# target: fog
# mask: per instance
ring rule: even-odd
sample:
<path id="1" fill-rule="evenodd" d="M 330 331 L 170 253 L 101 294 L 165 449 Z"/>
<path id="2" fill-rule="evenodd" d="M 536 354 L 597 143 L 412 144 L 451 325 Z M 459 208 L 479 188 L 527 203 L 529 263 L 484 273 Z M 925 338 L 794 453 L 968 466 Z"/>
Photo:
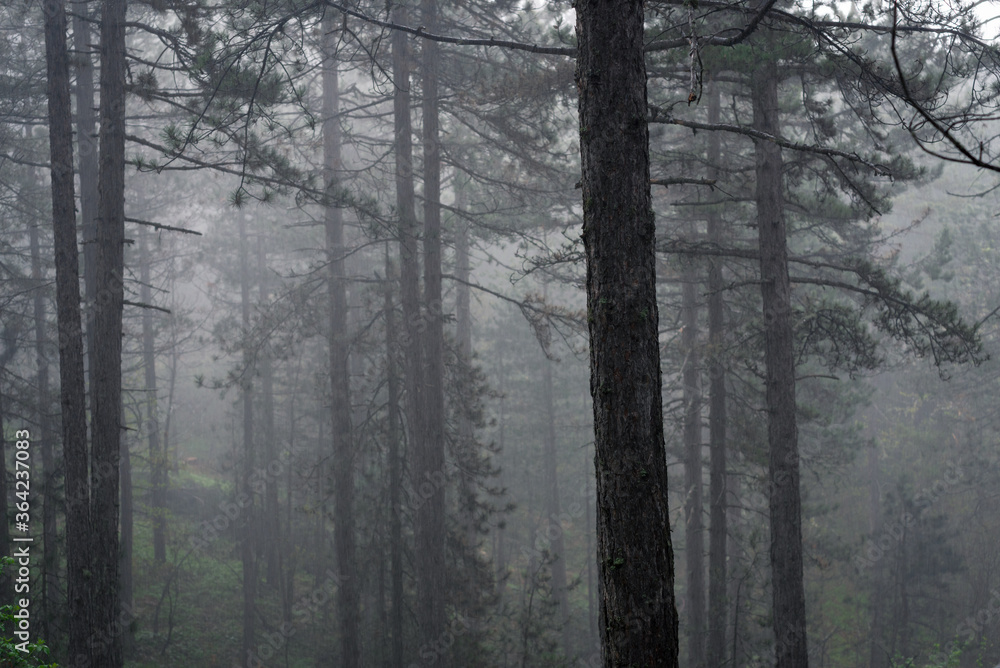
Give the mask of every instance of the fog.
<path id="1" fill-rule="evenodd" d="M 801 3 L 548 2 L 354 3 L 60 1 L 0 6 L 0 422 L 3 573 L 0 577 L 0 667 L 414 667 L 963 668 L 1000 664 L 1000 414 L 997 410 L 1000 294 L 1000 198 L 995 130 L 997 58 L 988 11 L 929 1 L 812 6 Z"/>

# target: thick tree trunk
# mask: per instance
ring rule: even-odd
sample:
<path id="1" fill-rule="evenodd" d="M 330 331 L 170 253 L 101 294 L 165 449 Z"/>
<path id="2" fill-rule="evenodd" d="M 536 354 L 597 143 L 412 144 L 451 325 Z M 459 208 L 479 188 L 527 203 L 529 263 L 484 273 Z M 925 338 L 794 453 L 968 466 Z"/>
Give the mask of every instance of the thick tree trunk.
<path id="1" fill-rule="evenodd" d="M 103 0 L 101 20 L 101 70 L 100 87 L 101 105 L 98 216 L 96 274 L 97 302 L 93 328 L 94 356 L 91 361 L 92 429 L 91 509 L 94 598 L 93 623 L 108 636 L 105 642 L 95 644 L 92 655 L 95 664 L 108 668 L 119 668 L 123 665 L 122 634 L 113 632 L 120 620 L 121 602 L 119 594 L 119 471 L 121 440 L 121 369 L 124 257 L 125 90 L 126 64 L 125 26 L 126 0 Z"/>
<path id="2" fill-rule="evenodd" d="M 401 424 L 399 410 L 400 393 L 398 373 L 396 363 L 397 328 L 392 294 L 395 272 L 390 257 L 388 244 L 385 250 L 385 272 L 384 307 L 386 334 L 386 368 L 388 400 L 387 439 L 389 474 L 390 516 L 390 559 L 392 607 L 390 624 L 391 634 L 391 668 L 404 668 L 403 614 L 404 610 L 402 514 L 400 494 L 403 479 L 402 454 L 400 450 Z"/>
<path id="3" fill-rule="evenodd" d="M 420 483 L 414 489 L 423 489 L 426 482 L 432 482 L 433 490 L 416 510 L 415 528 L 418 610 L 423 642 L 438 642 L 445 632 L 445 604 L 447 591 L 445 554 L 446 532 L 445 517 L 446 511 L 444 382 L 441 223 L 441 168 L 438 106 L 439 48 L 436 42 L 423 40 L 422 86 L 423 90 L 422 111 L 424 224 L 424 333 L 422 337 L 426 366 L 423 378 L 424 436 L 416 443 L 413 476 Z M 426 29 L 433 32 L 437 29 L 437 0 L 421 0 L 421 22 Z M 448 653 L 439 656 L 438 664 L 444 668 L 450 663 Z"/>
<path id="4" fill-rule="evenodd" d="M 72 663 L 90 662 L 89 636 L 94 629 L 90 601 L 90 506 L 82 328 L 80 307 L 79 264 L 74 203 L 72 128 L 68 59 L 66 49 L 66 19 L 63 2 L 56 0 L 45 14 L 45 23 L 52 200 L 56 281 L 56 296 L 59 349 L 60 394 L 65 471 L 68 617 L 70 621 L 68 657 Z"/>
<path id="5" fill-rule="evenodd" d="M 147 308 L 142 311 L 142 337 L 145 395 L 145 410 L 146 430 L 150 467 L 150 510 L 152 518 L 154 561 L 159 564 L 165 563 L 166 555 L 166 515 L 165 498 L 167 474 L 167 459 L 160 442 L 160 433 L 155 352 L 155 335 L 153 327 L 153 311 Z M 150 255 L 148 245 L 149 231 L 143 226 L 139 234 L 140 272 L 140 301 L 145 304 L 151 304 Z"/>
<path id="6" fill-rule="evenodd" d="M 52 622 L 59 608 L 59 551 L 57 521 L 57 509 L 59 505 L 57 494 L 58 482 L 53 450 L 53 432 L 50 426 L 52 417 L 52 404 L 50 394 L 48 343 L 46 339 L 46 329 L 47 319 L 45 278 L 42 268 L 38 225 L 30 225 L 29 230 L 29 241 L 31 256 L 31 273 L 35 288 L 33 298 L 33 311 L 37 375 L 36 379 L 37 391 L 36 419 L 39 425 L 39 432 L 35 442 L 40 451 L 42 462 L 42 526 L 43 548 L 41 575 L 42 580 L 39 633 L 50 645 L 59 646 L 60 642 Z"/>
<path id="7" fill-rule="evenodd" d="M 674 576 L 667 501 L 667 472 L 662 420 L 658 317 L 655 282 L 655 228 L 650 193 L 645 62 L 643 51 L 643 4 L 636 0 L 614 3 L 580 0 L 577 4 L 579 114 L 582 167 L 582 184 L 591 360 L 591 392 L 594 404 L 597 493 L 598 568 L 601 586 L 600 623 L 604 666 L 677 667 L 678 632 L 673 590 Z"/>
<path id="8" fill-rule="evenodd" d="M 242 640 L 240 661 L 243 668 L 254 668 L 258 662 L 255 656 L 255 634 L 257 577 L 256 502 L 252 482 L 255 463 L 253 386 L 252 379 L 255 372 L 250 351 L 245 349 L 243 355 L 243 378 L 241 383 L 242 405 L 243 463 L 237 487 L 237 501 L 242 513 L 238 520 L 242 573 Z M 250 330 L 250 300 L 248 242 L 244 214 L 239 214 L 239 251 L 241 306 L 241 315 L 244 337 L 248 337 Z M 244 345 L 249 347 L 249 340 Z"/>
<path id="9" fill-rule="evenodd" d="M 686 608 L 688 651 L 688 663 L 691 668 L 705 668 L 705 598 L 702 458 L 701 435 L 702 430 L 700 360 L 698 336 L 698 274 L 693 258 L 685 258 L 682 273 L 682 322 L 681 345 L 684 356 L 682 376 L 683 384 L 684 422 L 683 436 L 685 449 L 685 562 L 687 570 L 687 603 Z"/>
<path id="10" fill-rule="evenodd" d="M 337 599 L 341 640 L 341 666 L 353 668 L 360 664 L 359 611 L 359 584 L 357 576 L 354 517 L 354 449 L 351 416 L 349 349 L 350 343 L 347 328 L 347 296 L 346 291 L 343 210 L 335 200 L 341 174 L 341 145 L 339 112 L 339 82 L 335 49 L 338 34 L 332 13 L 328 12 L 323 23 L 325 38 L 325 60 L 323 72 L 323 96 L 324 178 L 328 199 L 325 210 L 326 243 L 329 266 L 330 356 L 332 438 L 335 467 L 334 479 L 335 509 L 334 539 L 340 579 Z"/>
<path id="11" fill-rule="evenodd" d="M 710 476 L 709 593 L 707 665 L 712 667 L 725 665 L 726 657 L 727 599 L 727 529 L 726 429 L 727 425 L 726 399 L 725 342 L 723 262 L 716 256 L 708 259 L 708 331 Z M 718 179 L 720 162 L 722 158 L 719 133 L 711 132 L 708 141 L 709 179 Z M 710 242 L 719 246 L 724 243 L 721 212 L 713 208 L 708 215 L 707 231 Z M 720 115 L 720 93 L 717 85 L 711 84 L 708 91 L 708 123 L 718 124 Z"/>
<path id="12" fill-rule="evenodd" d="M 781 148 L 773 142 L 755 140 L 756 196 L 764 325 L 769 453 L 769 480 L 773 614 L 777 668 L 806 668 L 808 664 L 806 636 L 801 533 L 801 512 L 796 414 L 794 345 L 791 318 L 791 293 L 789 281 L 784 210 Z M 758 45 L 764 50 L 752 74 L 753 128 L 773 136 L 780 135 L 777 62 L 766 40 Z"/>

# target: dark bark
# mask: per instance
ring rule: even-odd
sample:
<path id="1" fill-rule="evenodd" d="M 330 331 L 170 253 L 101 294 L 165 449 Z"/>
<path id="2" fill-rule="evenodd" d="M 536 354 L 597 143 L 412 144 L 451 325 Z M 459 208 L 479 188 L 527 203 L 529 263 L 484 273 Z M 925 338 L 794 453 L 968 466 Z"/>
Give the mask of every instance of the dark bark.
<path id="1" fill-rule="evenodd" d="M 59 608 L 59 550 L 57 522 L 57 510 L 59 503 L 57 496 L 58 481 L 53 448 L 54 435 L 51 428 L 52 410 L 48 352 L 49 346 L 46 337 L 47 312 L 46 303 L 46 280 L 42 268 L 38 225 L 28 227 L 31 258 L 31 273 L 35 288 L 33 298 L 33 312 L 37 374 L 36 378 L 37 392 L 36 417 L 39 427 L 35 442 L 40 452 L 42 463 L 42 525 L 43 549 L 41 569 L 41 602 L 39 620 L 39 633 L 50 645 L 59 646 L 60 640 L 53 621 Z"/>
<path id="2" fill-rule="evenodd" d="M 890 656 L 886 651 L 883 638 L 884 628 L 884 616 L 886 601 L 884 578 L 884 560 L 878 559 L 871 567 L 870 580 L 874 594 L 870 603 L 871 616 L 869 668 L 887 668 Z M 877 442 L 873 439 L 869 445 L 867 457 L 869 498 L 868 504 L 869 526 L 869 534 L 872 538 L 882 536 L 882 517 Z"/>
<path id="3" fill-rule="evenodd" d="M 250 342 L 245 340 L 243 358 L 243 375 L 240 387 L 242 398 L 243 465 L 238 478 L 237 492 L 242 512 L 238 520 L 242 575 L 242 629 L 241 664 L 244 668 L 254 668 L 256 661 L 254 657 L 255 639 L 257 572 L 256 499 L 251 484 L 255 464 L 256 452 L 254 441 L 254 406 L 252 377 L 255 372 L 249 348 Z M 250 336 L 250 300 L 248 244 L 245 217 L 239 213 L 239 251 L 241 306 L 241 319 L 245 339 Z"/>
<path id="4" fill-rule="evenodd" d="M 783 192 L 781 147 L 772 142 L 755 140 L 756 172 L 756 194 L 765 349 L 769 455 L 769 503 L 770 509 L 773 621 L 776 640 L 776 668 L 806 668 L 808 661 L 806 639 L 801 530 L 801 512 L 795 390 L 795 366 Z M 763 48 L 752 75 L 753 129 L 775 136 L 779 135 L 778 78 L 777 63 L 766 37 L 757 44 Z"/>
<path id="5" fill-rule="evenodd" d="M 72 128 L 68 59 L 66 49 L 66 18 L 63 1 L 57 0 L 46 6 L 45 23 L 53 226 L 56 276 L 56 297 L 59 344 L 60 399 L 65 471 L 67 567 L 67 588 L 69 631 L 68 655 L 73 663 L 90 661 L 90 650 L 87 642 L 93 624 L 90 601 L 90 505 L 82 327 L 80 307 L 79 264 L 74 203 Z"/>
<path id="6" fill-rule="evenodd" d="M 637 1 L 615 3 L 581 0 L 577 5 L 579 110 L 584 224 L 583 238 L 587 257 L 587 292 L 596 457 L 598 570 L 601 589 L 600 622 L 604 666 L 677 667 L 678 633 L 673 591 L 674 576 L 667 501 L 667 473 L 662 420 L 657 300 L 655 286 L 655 228 L 650 195 L 645 62 L 643 55 L 643 5 Z"/>
<path id="7" fill-rule="evenodd" d="M 701 433 L 701 409 L 702 405 L 698 332 L 698 274 L 693 258 L 685 258 L 682 273 L 682 321 L 681 346 L 684 356 L 682 375 L 684 415 L 683 439 L 685 450 L 684 472 L 685 478 L 685 561 L 687 572 L 687 601 L 685 615 L 687 622 L 688 662 L 691 668 L 705 668 L 705 601 L 704 544 Z"/>
<path id="8" fill-rule="evenodd" d="M 118 668 L 123 665 L 122 634 L 114 632 L 120 622 L 121 602 L 119 592 L 119 472 L 121 441 L 121 369 L 124 257 L 125 80 L 126 74 L 125 17 L 127 0 L 103 0 L 101 17 L 100 150 L 98 177 L 98 219 L 95 282 L 97 293 L 93 323 L 94 353 L 90 368 L 92 407 L 91 436 L 92 440 L 91 496 L 93 599 L 93 624 L 104 633 L 105 641 L 94 644 L 92 655 L 95 664 L 108 668 Z"/>
<path id="9" fill-rule="evenodd" d="M 384 306 L 386 334 L 387 418 L 387 455 L 389 460 L 390 528 L 390 563 L 392 607 L 390 615 L 391 643 L 391 668 L 404 668 L 403 615 L 404 611 L 402 512 L 400 494 L 403 479 L 402 454 L 400 450 L 401 429 L 399 409 L 400 393 L 395 348 L 397 340 L 397 329 L 392 287 L 395 276 L 387 244 L 385 252 L 385 273 Z"/>
<path id="10" fill-rule="evenodd" d="M 708 350 L 709 386 L 710 500 L 708 622 L 707 666 L 724 666 L 726 658 L 727 597 L 727 494 L 726 463 L 727 449 L 726 436 L 727 418 L 726 371 L 724 361 L 725 343 L 723 259 L 711 256 L 708 260 Z M 719 176 L 718 166 L 722 158 L 719 134 L 710 132 L 708 142 L 709 179 L 716 180 Z M 707 230 L 709 241 L 721 247 L 724 243 L 723 222 L 720 212 L 713 207 L 708 214 Z M 718 123 L 720 112 L 720 96 L 718 86 L 711 84 L 708 93 L 708 114 L 710 123 Z"/>
<path id="11" fill-rule="evenodd" d="M 161 564 L 165 563 L 166 555 L 166 515 L 165 498 L 167 482 L 167 461 L 166 454 L 160 443 L 160 432 L 155 351 L 155 334 L 153 326 L 153 309 L 144 309 L 142 315 L 142 337 L 145 397 L 145 421 L 150 467 L 150 512 L 152 520 L 154 562 Z M 150 258 L 148 244 L 148 230 L 144 225 L 139 233 L 140 273 L 140 300 L 145 304 L 151 304 L 151 296 Z"/>
<path id="12" fill-rule="evenodd" d="M 469 285 L 471 272 L 469 251 L 470 239 L 470 224 L 460 217 L 456 216 L 456 267 L 455 272 L 457 277 L 455 310 L 456 316 L 456 344 L 458 360 L 467 368 L 471 370 L 473 353 L 472 344 L 471 298 Z M 461 504 L 463 525 L 466 544 L 471 551 L 476 548 L 478 540 L 475 514 L 477 503 L 475 481 L 471 466 L 463 466 L 461 470 Z M 459 450 L 468 462 L 474 461 L 478 455 L 474 432 L 473 424 L 467 411 L 461 410 L 458 419 L 458 436 Z M 460 211 L 464 205 L 464 190 L 461 185 L 456 185 L 454 207 Z M 474 580 L 470 578 L 470 589 L 475 587 Z"/>
<path id="13" fill-rule="evenodd" d="M 339 79 L 335 49 L 338 36 L 333 14 L 328 12 L 323 23 L 326 56 L 323 72 L 323 98 L 324 178 L 328 199 L 325 210 L 326 243 L 329 268 L 330 341 L 331 413 L 334 471 L 335 519 L 334 538 L 340 581 L 337 599 L 341 640 L 341 665 L 347 668 L 358 667 L 360 660 L 359 615 L 359 596 L 356 559 L 354 505 L 354 448 L 351 415 L 349 340 L 347 328 L 347 306 L 343 212 L 334 199 L 341 175 L 341 141 L 339 119 Z"/>
<path id="14" fill-rule="evenodd" d="M 446 529 L 445 523 L 446 493 L 444 457 L 445 445 L 444 382 L 441 223 L 441 165 L 438 110 L 439 45 L 426 39 L 422 44 L 422 112 L 424 224 L 423 231 L 424 270 L 423 345 L 426 367 L 423 374 L 422 399 L 424 414 L 424 436 L 415 443 L 413 476 L 416 490 L 424 489 L 428 480 L 434 487 L 428 498 L 423 498 L 415 514 L 415 554 L 417 577 L 417 604 L 423 643 L 439 642 L 445 631 L 446 572 L 445 553 Z M 430 32 L 437 29 L 437 0 L 421 0 L 421 22 Z M 450 663 L 448 653 L 439 656 L 439 665 L 444 668 Z"/>

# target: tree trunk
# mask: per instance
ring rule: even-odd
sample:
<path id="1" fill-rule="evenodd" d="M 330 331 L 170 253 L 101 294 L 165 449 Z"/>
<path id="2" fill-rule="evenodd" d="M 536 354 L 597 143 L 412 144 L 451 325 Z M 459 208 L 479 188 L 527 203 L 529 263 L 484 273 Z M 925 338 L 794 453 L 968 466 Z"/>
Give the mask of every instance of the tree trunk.
<path id="1" fill-rule="evenodd" d="M 345 668 L 354 668 L 360 664 L 359 625 L 359 586 L 356 563 L 354 504 L 354 448 L 351 419 L 349 348 L 350 343 L 347 328 L 347 307 L 343 212 L 336 199 L 342 167 L 339 110 L 339 79 L 335 49 L 338 35 L 332 12 L 327 12 L 323 23 L 325 55 L 323 74 L 323 95 L 324 181 L 328 197 L 325 210 L 326 242 L 329 265 L 330 347 L 330 372 L 332 392 L 332 434 L 334 462 L 335 514 L 334 538 L 340 581 L 337 600 L 341 638 L 341 665 Z"/>
<path id="2" fill-rule="evenodd" d="M 769 454 L 769 480 L 773 614 L 777 668 L 806 668 L 808 664 L 806 637 L 801 534 L 801 514 L 796 414 L 794 345 L 791 318 L 791 294 L 788 269 L 783 193 L 781 148 L 772 142 L 755 139 L 757 215 L 764 325 Z M 758 45 L 765 50 L 752 74 L 753 128 L 773 136 L 779 136 L 778 78 L 776 58 L 766 40 Z"/>
<path id="3" fill-rule="evenodd" d="M 150 466 L 150 507 L 152 519 L 154 561 L 159 564 L 165 563 L 166 555 L 165 537 L 166 527 L 166 517 L 165 496 L 167 472 L 167 460 L 160 442 L 160 427 L 159 423 L 155 347 L 155 335 L 153 327 L 153 310 L 148 308 L 143 310 L 142 319 L 142 335 L 145 394 L 146 429 Z M 139 233 L 140 273 L 140 301 L 145 304 L 150 304 L 152 299 L 151 293 L 150 260 L 148 244 L 149 233 L 144 225 Z"/>
<path id="4" fill-rule="evenodd" d="M 422 113 L 424 228 L 424 325 L 423 344 L 426 366 L 423 377 L 424 437 L 416 443 L 413 475 L 419 482 L 414 489 L 422 489 L 430 481 L 434 489 L 416 510 L 415 528 L 418 610 L 423 642 L 438 642 L 445 631 L 446 575 L 448 571 L 445 561 L 446 526 L 445 434 L 443 330 L 441 223 L 441 168 L 438 106 L 439 48 L 436 42 L 425 39 L 422 43 Z M 426 30 L 433 32 L 437 29 L 437 0 L 421 0 L 421 21 Z M 445 668 L 451 663 L 446 652 L 439 656 L 438 665 Z"/>
<path id="5" fill-rule="evenodd" d="M 426 435 L 424 424 L 422 334 L 424 326 L 420 309 L 419 260 L 417 248 L 415 202 L 413 176 L 409 38 L 400 31 L 394 31 L 392 37 L 392 63 L 395 88 L 394 101 L 395 176 L 400 254 L 400 293 L 403 321 L 400 334 L 404 361 L 405 396 L 408 442 L 411 460 L 411 506 L 428 503 L 420 494 L 422 465 L 418 460 L 424 448 L 422 441 Z M 429 608 L 433 607 L 428 595 L 429 583 L 434 579 L 422 570 L 427 562 L 427 555 L 420 556 L 422 540 L 427 532 L 420 528 L 420 516 L 415 522 L 417 562 L 415 568 L 418 603 L 416 614 L 420 628 L 420 642 L 424 643 L 431 618 Z M 406 24 L 409 19 L 407 8 L 396 5 L 393 14 L 395 23 Z M 433 492 L 433 481 L 426 482 Z"/>
<path id="6" fill-rule="evenodd" d="M 658 317 L 655 282 L 655 227 L 650 198 L 646 84 L 643 44 L 643 4 L 635 0 L 616 3 L 582 0 L 577 3 L 579 109 L 584 225 L 583 237 L 587 258 L 587 287 L 596 452 L 598 569 L 601 589 L 600 622 L 604 666 L 677 667 L 677 619 L 673 591 L 674 575 L 667 500 L 667 472 L 662 420 Z"/>
<path id="7" fill-rule="evenodd" d="M 459 364 L 471 370 L 473 354 L 472 338 L 471 299 L 469 284 L 471 271 L 469 250 L 471 225 L 458 214 L 452 219 L 456 221 L 456 276 L 458 280 L 456 286 L 456 345 Z M 463 466 L 461 470 L 461 507 L 465 541 L 470 551 L 475 551 L 478 540 L 475 512 L 477 504 L 475 481 L 471 466 Z M 458 418 L 458 436 L 459 450 L 467 462 L 477 461 L 478 455 L 473 424 L 467 410 L 460 410 Z M 464 206 L 464 188 L 456 183 L 454 208 L 461 212 Z M 470 577 L 470 587 L 477 586 Z"/>
<path id="8" fill-rule="evenodd" d="M 125 17 L 127 0 L 103 0 L 101 22 L 101 67 L 100 90 L 101 103 L 98 216 L 96 274 L 97 303 L 93 330 L 95 354 L 91 361 L 92 429 L 91 507 L 94 596 L 93 622 L 108 638 L 93 648 L 94 664 L 108 668 L 119 668 L 123 665 L 122 635 L 113 631 L 120 622 L 121 601 L 119 594 L 119 471 L 121 440 L 121 369 L 124 257 L 125 80 L 126 74 Z"/>
<path id="9" fill-rule="evenodd" d="M 727 526 L 726 432 L 727 422 L 725 354 L 723 262 L 721 258 L 711 257 L 708 261 L 708 306 L 709 398 L 710 481 L 709 582 L 708 639 L 707 666 L 712 667 L 725 665 L 726 659 L 727 597 Z M 719 132 L 710 132 L 708 140 L 708 178 L 714 180 L 720 178 L 718 166 L 722 158 Z M 710 242 L 721 247 L 724 242 L 722 217 L 719 211 L 712 207 L 708 215 L 707 231 Z M 720 93 L 717 85 L 710 84 L 708 92 L 708 111 L 709 123 L 718 125 L 720 114 Z"/>
<path id="10" fill-rule="evenodd" d="M 58 484 L 53 448 L 53 434 L 50 424 L 52 417 L 52 407 L 50 393 L 48 347 L 46 339 L 46 323 L 47 319 L 45 277 L 42 270 L 38 225 L 30 225 L 29 230 L 32 280 L 35 284 L 33 299 L 33 312 L 37 378 L 37 399 L 36 416 L 39 426 L 39 432 L 35 442 L 40 451 L 42 462 L 42 522 L 43 550 L 41 575 L 42 579 L 39 633 L 50 645 L 60 646 L 53 622 L 59 608 L 59 555 L 57 521 L 57 509 L 59 504 L 56 491 Z"/>
<path id="11" fill-rule="evenodd" d="M 694 258 L 682 258 L 682 322 L 681 345 L 684 356 L 682 376 L 683 380 L 684 425 L 683 434 L 685 449 L 685 536 L 686 542 L 685 561 L 687 569 L 687 603 L 686 607 L 688 651 L 688 661 L 690 668 L 705 668 L 705 609 L 704 544 L 701 435 L 702 430 L 700 361 L 698 335 L 698 276 Z"/>
<path id="12" fill-rule="evenodd" d="M 254 668 L 257 663 L 254 652 L 255 646 L 255 632 L 257 573 L 255 494 L 251 484 L 255 463 L 252 377 L 255 371 L 249 349 L 250 311 L 248 242 L 245 217 L 239 213 L 239 252 L 241 303 L 241 315 L 244 338 L 242 393 L 242 426 L 244 450 L 244 460 L 237 490 L 237 503 L 240 508 L 239 527 L 243 591 L 241 665 L 245 668 Z"/>
<path id="13" fill-rule="evenodd" d="M 90 601 L 90 503 L 84 375 L 82 327 L 80 308 L 79 257 L 77 246 L 73 175 L 72 122 L 64 4 L 56 0 L 45 13 L 45 30 L 53 224 L 56 277 L 56 298 L 59 339 L 59 360 L 62 437 L 64 452 L 66 504 L 67 584 L 69 628 L 68 656 L 73 663 L 90 662 L 89 636 L 94 629 Z"/>
<path id="14" fill-rule="evenodd" d="M 386 336 L 386 369 L 388 398 L 387 443 L 389 464 L 390 526 L 390 557 L 392 610 L 390 623 L 391 633 L 391 668 L 403 668 L 404 660 L 403 614 L 404 610 L 402 514 L 400 492 L 402 484 L 402 456 L 400 449 L 399 385 L 395 349 L 397 338 L 395 311 L 392 296 L 392 287 L 395 274 L 390 257 L 388 244 L 385 250 L 385 272 L 384 305 Z"/>
<path id="15" fill-rule="evenodd" d="M 263 539 L 267 573 L 267 582 L 270 587 L 281 589 L 281 541 L 279 525 L 280 515 L 278 496 L 278 480 L 267 473 L 264 482 Z M 258 356 L 261 379 L 261 413 L 263 421 L 263 447 L 261 470 L 267 472 L 270 466 L 277 461 L 275 420 L 274 409 L 274 376 L 272 358 L 273 354 L 269 341 L 264 341 L 261 346 Z M 266 240 L 263 234 L 258 237 L 257 249 L 258 261 L 258 278 L 261 303 L 265 305 L 269 302 L 269 279 L 265 250 Z"/>

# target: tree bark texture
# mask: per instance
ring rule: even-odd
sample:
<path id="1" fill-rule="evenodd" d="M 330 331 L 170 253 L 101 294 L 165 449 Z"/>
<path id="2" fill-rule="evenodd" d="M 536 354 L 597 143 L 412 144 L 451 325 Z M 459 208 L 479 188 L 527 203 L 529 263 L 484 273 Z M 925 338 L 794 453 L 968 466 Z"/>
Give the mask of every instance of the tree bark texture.
<path id="1" fill-rule="evenodd" d="M 662 417 L 658 317 L 655 283 L 655 227 L 650 195 L 645 62 L 643 51 L 643 4 L 637 1 L 581 0 L 576 4 L 578 49 L 576 79 L 578 83 L 584 225 L 583 237 L 587 259 L 587 293 L 591 367 L 591 391 L 594 407 L 597 490 L 597 546 L 600 589 L 600 629 L 604 667 L 677 667 L 678 632 L 673 590 L 674 576 L 667 501 L 667 476 Z"/>
<path id="2" fill-rule="evenodd" d="M 801 534 L 801 511 L 796 414 L 794 349 L 784 210 L 781 148 L 773 142 L 755 140 L 757 216 L 764 325 L 769 454 L 768 480 L 770 513 L 773 616 L 777 668 L 806 668 L 808 664 L 806 637 Z M 758 45 L 762 50 L 752 75 L 753 128 L 773 136 L 780 136 L 777 63 L 765 35 Z"/>
<path id="3" fill-rule="evenodd" d="M 328 11 L 323 21 L 325 58 L 323 73 L 323 100 L 324 178 L 328 199 L 325 209 L 326 245 L 329 265 L 330 365 L 332 412 L 331 416 L 334 469 L 335 522 L 334 535 L 338 571 L 341 579 L 337 598 L 341 647 L 341 665 L 345 668 L 355 668 L 360 662 L 359 597 L 356 561 L 354 506 L 354 450 L 351 415 L 349 348 L 350 344 L 347 327 L 347 306 L 343 211 L 334 198 L 341 176 L 341 142 L 339 112 L 339 82 L 336 55 L 337 33 L 333 14 Z"/>
<path id="4" fill-rule="evenodd" d="M 243 464 L 237 487 L 238 498 L 243 501 L 242 512 L 237 522 L 240 545 L 243 605 L 242 612 L 242 633 L 241 662 L 244 668 L 254 668 L 256 661 L 254 657 L 255 641 L 257 570 L 256 501 L 251 483 L 256 459 L 254 436 L 254 407 L 252 378 L 255 372 L 250 352 L 247 348 L 250 344 L 248 340 L 244 342 L 243 365 L 243 377 L 241 383 L 243 450 Z M 239 220 L 239 254 L 242 326 L 245 339 L 249 338 L 250 320 L 249 251 L 245 220 L 242 214 Z"/>
<path id="5" fill-rule="evenodd" d="M 66 49 L 66 15 L 63 1 L 55 0 L 45 7 L 45 29 L 53 226 L 56 276 L 56 298 L 59 347 L 60 397 L 65 472 L 68 616 L 70 621 L 68 655 L 72 662 L 90 662 L 88 639 L 93 624 L 90 601 L 90 506 L 82 324 L 80 306 L 79 263 L 74 202 L 72 127 L 68 57 Z"/>
<path id="6" fill-rule="evenodd" d="M 119 473 L 121 438 L 121 368 L 124 259 L 124 208 L 126 47 L 125 42 L 126 0 L 103 0 L 101 17 L 100 140 L 96 274 L 96 298 L 93 334 L 95 341 L 91 368 L 92 420 L 91 515 L 93 541 L 90 546 L 93 560 L 94 599 L 93 624 L 104 633 L 105 641 L 94 644 L 92 655 L 95 664 L 108 668 L 119 668 L 123 665 L 122 634 L 113 632 L 120 620 L 121 602 L 119 594 Z"/>

